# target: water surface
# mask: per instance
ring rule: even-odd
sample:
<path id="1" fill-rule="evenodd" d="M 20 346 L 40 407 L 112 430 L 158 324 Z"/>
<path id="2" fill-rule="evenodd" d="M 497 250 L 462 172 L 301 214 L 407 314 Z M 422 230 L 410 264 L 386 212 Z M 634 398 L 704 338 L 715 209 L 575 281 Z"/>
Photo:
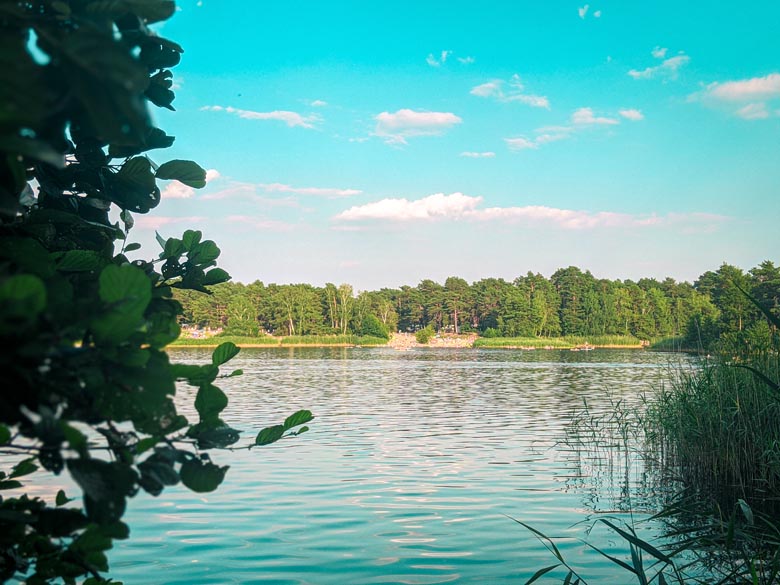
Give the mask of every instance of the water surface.
<path id="1" fill-rule="evenodd" d="M 232 466 L 218 493 L 196 495 L 180 487 L 166 490 L 160 497 L 140 496 L 131 503 L 127 519 L 133 532 L 129 541 L 118 543 L 111 556 L 112 576 L 129 584 L 275 583 L 282 584 L 404 583 L 408 584 L 521 582 L 555 560 L 531 534 L 509 517 L 518 518 L 552 535 L 572 537 L 561 544 L 562 553 L 595 583 L 625 583 L 629 580 L 578 539 L 620 550 L 621 543 L 601 529 L 586 533 L 594 518 L 607 515 L 638 520 L 653 507 L 655 485 L 633 464 L 629 472 L 602 447 L 579 453 L 563 440 L 567 426 L 586 399 L 592 412 L 610 413 L 618 400 L 640 406 L 639 396 L 668 377 L 670 362 L 681 358 L 641 351 L 599 351 L 415 350 L 402 352 L 384 348 L 273 348 L 244 350 L 228 365 L 245 371 L 242 377 L 221 380 L 231 402 L 223 418 L 251 439 L 261 427 L 276 423 L 297 409 L 308 408 L 316 414 L 309 433 L 255 450 L 213 454 L 216 461 Z M 208 350 L 184 349 L 173 352 L 173 359 L 195 363 L 209 361 Z M 194 397 L 191 388 L 180 389 L 182 405 Z M 638 528 L 653 535 L 653 526 Z"/>

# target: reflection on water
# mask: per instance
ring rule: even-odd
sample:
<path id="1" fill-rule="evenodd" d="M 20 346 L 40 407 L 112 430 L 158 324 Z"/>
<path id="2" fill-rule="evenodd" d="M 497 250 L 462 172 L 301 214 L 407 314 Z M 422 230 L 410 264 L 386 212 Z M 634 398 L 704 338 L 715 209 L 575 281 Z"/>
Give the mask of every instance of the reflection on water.
<path id="1" fill-rule="evenodd" d="M 244 376 L 221 381 L 231 401 L 223 419 L 251 434 L 301 408 L 310 408 L 316 416 L 309 433 L 259 450 L 217 454 L 217 460 L 232 464 L 224 485 L 214 494 L 192 494 L 177 486 L 155 499 L 144 494 L 131 504 L 128 519 L 133 535 L 112 552 L 112 576 L 129 584 L 273 583 L 278 584 L 405 583 L 412 584 L 517 582 L 552 562 L 550 556 L 530 534 L 506 516 L 518 518 L 551 534 L 572 536 L 560 546 L 567 559 L 598 583 L 622 583 L 626 575 L 615 575 L 608 562 L 581 543 L 593 511 L 626 517 L 628 498 L 641 498 L 641 509 L 653 504 L 641 466 L 616 464 L 606 445 L 579 452 L 560 442 L 573 415 L 586 398 L 592 413 L 609 413 L 616 399 L 639 405 L 639 394 L 667 377 L 670 356 L 639 351 L 594 351 L 416 350 L 400 352 L 384 348 L 280 349 L 243 350 L 230 366 L 244 369 Z M 177 350 L 173 358 L 195 363 L 209 360 L 204 350 Z M 604 546 L 608 535 L 594 532 L 590 541 Z M 182 406 L 193 398 L 191 389 L 181 388 Z"/>

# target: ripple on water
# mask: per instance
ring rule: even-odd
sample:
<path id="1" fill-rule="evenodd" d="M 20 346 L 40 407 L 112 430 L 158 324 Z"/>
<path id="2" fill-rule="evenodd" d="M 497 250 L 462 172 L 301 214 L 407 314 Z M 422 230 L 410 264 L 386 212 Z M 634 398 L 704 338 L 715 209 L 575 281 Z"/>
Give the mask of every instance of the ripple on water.
<path id="1" fill-rule="evenodd" d="M 554 561 L 541 544 L 512 517 L 551 534 L 568 536 L 559 544 L 564 555 L 595 582 L 621 584 L 626 577 L 614 574 L 609 563 L 581 542 L 589 525 L 580 523 L 596 510 L 619 511 L 625 487 L 603 460 L 582 461 L 578 453 L 557 441 L 584 397 L 594 413 L 612 408 L 606 393 L 636 403 L 639 392 L 668 375 L 666 357 L 641 351 L 547 352 L 515 352 L 498 350 L 450 350 L 397 352 L 385 349 L 269 349 L 243 350 L 230 366 L 244 370 L 244 376 L 220 380 L 231 402 L 223 418 L 248 435 L 304 407 L 317 415 L 306 435 L 252 451 L 214 454 L 215 459 L 232 465 L 225 482 L 216 493 L 197 495 L 175 486 L 156 498 L 144 495 L 133 500 L 127 517 L 133 536 L 112 550 L 112 576 L 130 585 L 198 585 L 234 583 L 272 583 L 276 585 L 491 583 L 518 582 Z M 211 356 L 204 350 L 182 350 L 173 358 L 205 364 Z M 184 414 L 192 417 L 193 389 L 182 386 L 178 397 Z M 595 528 L 590 538 L 597 544 L 610 544 L 609 535 Z M 631 489 L 642 488 L 641 482 L 632 480 Z"/>

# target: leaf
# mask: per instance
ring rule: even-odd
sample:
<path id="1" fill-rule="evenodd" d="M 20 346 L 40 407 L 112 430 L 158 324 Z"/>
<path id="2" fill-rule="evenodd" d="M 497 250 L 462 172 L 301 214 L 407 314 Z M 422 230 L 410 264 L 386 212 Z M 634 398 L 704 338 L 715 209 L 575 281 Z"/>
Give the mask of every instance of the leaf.
<path id="1" fill-rule="evenodd" d="M 195 248 L 188 253 L 189 260 L 193 263 L 199 265 L 207 264 L 214 261 L 220 256 L 220 251 L 217 245 L 212 240 L 207 240 L 194 247 Z"/>
<path id="2" fill-rule="evenodd" d="M 124 4 L 133 12 L 138 16 L 144 19 L 148 23 L 153 23 L 166 20 L 174 14 L 176 8 L 174 0 L 124 0 Z"/>
<path id="3" fill-rule="evenodd" d="M 67 497 L 64 491 L 61 489 L 57 492 L 55 502 L 57 507 L 65 505 L 73 500 Z"/>
<path id="4" fill-rule="evenodd" d="M 35 458 L 29 458 L 22 461 L 15 465 L 12 472 L 9 476 L 9 479 L 12 479 L 28 475 L 36 471 L 39 468 L 34 464 Z"/>
<path id="5" fill-rule="evenodd" d="M 222 283 L 228 281 L 231 277 L 225 270 L 218 268 L 214 268 L 206 273 L 204 278 L 201 283 L 206 286 Z"/>
<path id="6" fill-rule="evenodd" d="M 183 235 L 181 239 L 183 244 L 185 248 L 188 252 L 196 245 L 201 241 L 202 237 L 202 232 L 198 230 L 186 230 Z"/>
<path id="7" fill-rule="evenodd" d="M 218 388 L 209 383 L 200 388 L 196 396 L 195 403 L 195 407 L 200 416 L 201 420 L 208 421 L 213 420 L 218 417 L 219 413 L 226 408 L 228 401 L 227 396 Z"/>
<path id="8" fill-rule="evenodd" d="M 132 243 L 127 245 L 124 249 L 125 252 L 131 252 L 137 250 L 141 248 L 141 244 L 139 243 Z"/>
<path id="9" fill-rule="evenodd" d="M 235 443 L 240 439 L 239 431 L 226 426 L 213 429 L 210 429 L 199 432 L 195 435 L 200 449 L 223 448 Z"/>
<path id="10" fill-rule="evenodd" d="M 213 351 L 212 358 L 212 365 L 219 366 L 227 362 L 238 354 L 241 350 L 232 342 L 226 342 L 221 344 Z"/>
<path id="11" fill-rule="evenodd" d="M 155 236 L 156 240 L 161 247 L 161 248 L 165 249 L 167 240 L 161 236 L 160 235 L 156 230 L 155 232 Z"/>
<path id="12" fill-rule="evenodd" d="M 288 430 L 296 426 L 309 422 L 314 418 L 310 410 L 299 410 L 285 419 L 283 426 L 284 430 Z"/>
<path id="13" fill-rule="evenodd" d="M 9 277 L 0 284 L 0 306 L 3 306 L 4 319 L 18 319 L 27 322 L 32 322 L 47 305 L 47 295 L 45 286 L 39 277 L 29 274 L 20 274 Z"/>
<path id="14" fill-rule="evenodd" d="M 5 424 L 0 424 L 0 445 L 4 445 L 10 441 L 12 435 L 10 430 Z"/>
<path id="15" fill-rule="evenodd" d="M 180 477 L 183 484 L 195 493 L 202 493 L 214 491 L 222 482 L 229 466 L 220 467 L 210 462 L 197 459 L 191 459 L 182 464 L 180 472 Z"/>
<path id="16" fill-rule="evenodd" d="M 669 564 L 673 564 L 672 559 L 647 542 L 624 530 L 608 520 L 604 519 L 598 519 L 608 526 L 626 540 L 641 549 L 644 550 L 659 560 Z"/>
<path id="17" fill-rule="evenodd" d="M 98 270 L 103 264 L 102 255 L 97 252 L 90 250 L 71 250 L 64 253 L 57 261 L 57 270 L 65 272 L 82 272 Z"/>
<path id="18" fill-rule="evenodd" d="M 121 305 L 122 311 L 128 313 L 143 313 L 151 299 L 151 284 L 146 274 L 140 269 L 131 265 L 116 266 L 112 264 L 103 269 L 99 278 L 99 296 L 103 302 L 114 305 Z"/>
<path id="19" fill-rule="evenodd" d="M 779 384 L 768 377 L 763 373 L 757 369 L 751 366 L 742 364 L 734 364 L 733 368 L 734 367 L 749 370 L 757 377 L 773 390 L 776 392 L 780 392 L 780 384 Z"/>
<path id="20" fill-rule="evenodd" d="M 772 313 L 770 309 L 759 303 L 755 297 L 734 282 L 732 282 L 733 285 L 758 308 L 770 323 L 776 328 L 780 329 L 780 317 Z"/>
<path id="21" fill-rule="evenodd" d="M 19 488 L 23 486 L 23 484 L 14 480 L 9 481 L 0 481 L 0 490 L 15 489 Z"/>
<path id="22" fill-rule="evenodd" d="M 562 565 L 560 563 L 553 565 L 540 569 L 527 581 L 526 581 L 525 585 L 530 585 L 549 572 L 557 568 Z"/>
<path id="23" fill-rule="evenodd" d="M 172 160 L 163 164 L 157 169 L 156 176 L 158 179 L 169 180 L 176 180 L 189 186 L 195 188 L 201 188 L 206 186 L 206 171 L 195 162 L 186 160 Z"/>
<path id="24" fill-rule="evenodd" d="M 273 443 L 281 439 L 285 431 L 284 425 L 275 425 L 263 429 L 259 432 L 255 440 L 255 445 L 261 446 Z"/>

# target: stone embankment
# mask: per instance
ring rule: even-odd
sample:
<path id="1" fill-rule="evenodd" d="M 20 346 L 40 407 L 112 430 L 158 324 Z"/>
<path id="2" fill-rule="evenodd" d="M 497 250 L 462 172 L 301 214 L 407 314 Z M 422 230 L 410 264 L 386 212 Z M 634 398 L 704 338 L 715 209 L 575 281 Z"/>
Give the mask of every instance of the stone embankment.
<path id="1" fill-rule="evenodd" d="M 393 333 L 387 346 L 400 350 L 406 350 L 417 347 L 450 348 L 471 348 L 477 338 L 477 334 L 460 335 L 448 334 L 444 334 L 433 337 L 428 344 L 419 344 L 416 340 L 414 334 L 408 333 Z"/>

